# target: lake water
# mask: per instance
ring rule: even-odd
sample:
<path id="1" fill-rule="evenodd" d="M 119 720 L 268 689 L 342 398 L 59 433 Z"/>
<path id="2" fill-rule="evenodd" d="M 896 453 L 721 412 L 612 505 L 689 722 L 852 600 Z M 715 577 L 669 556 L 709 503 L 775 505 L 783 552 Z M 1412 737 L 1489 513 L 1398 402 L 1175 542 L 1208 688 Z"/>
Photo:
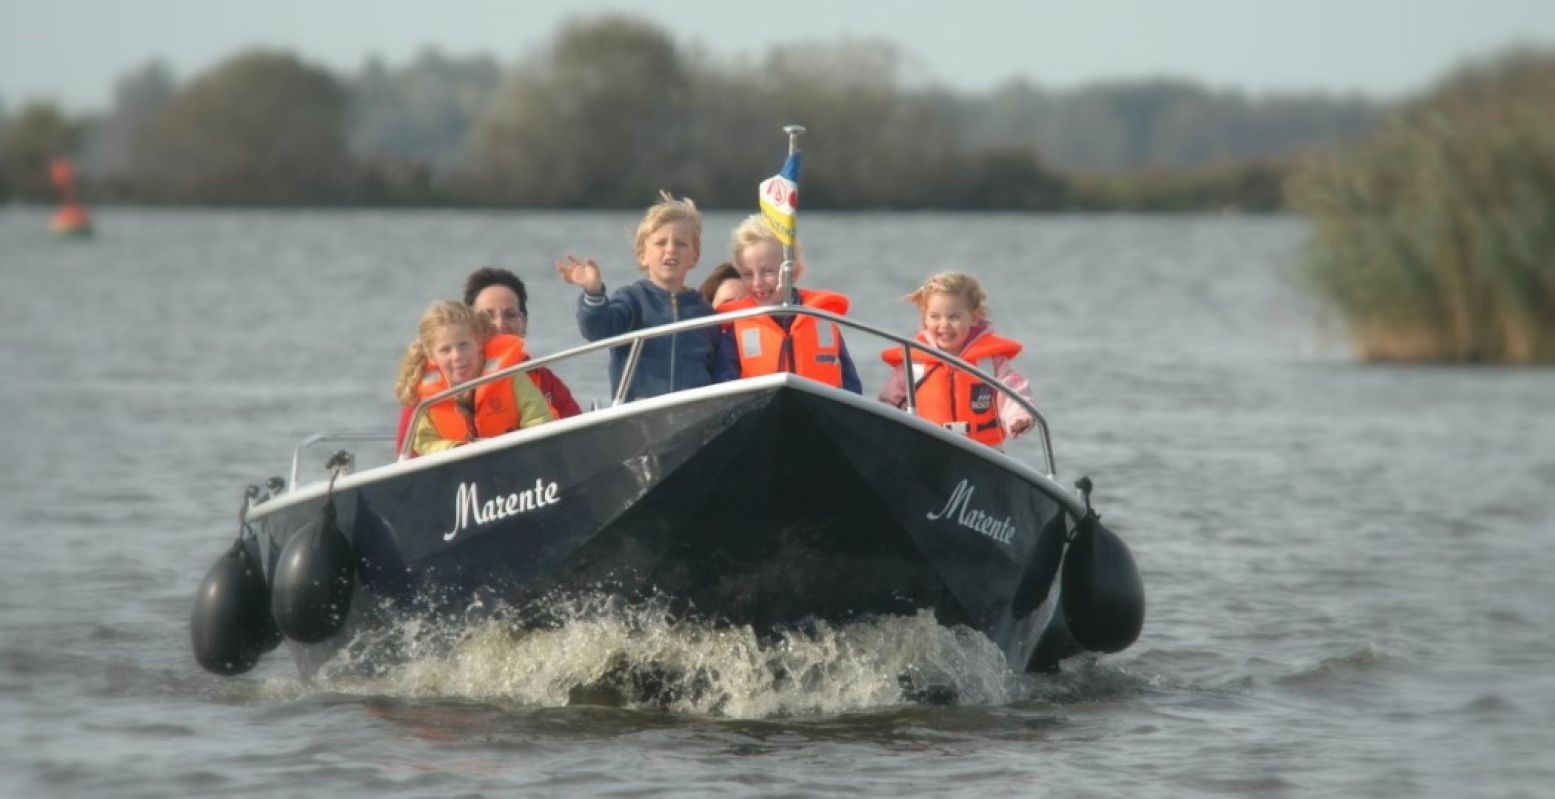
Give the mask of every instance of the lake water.
<path id="1" fill-rule="evenodd" d="M 817 677 L 800 694 L 730 677 L 720 708 L 569 706 L 557 688 L 604 657 L 649 645 L 737 672 L 750 647 L 648 620 L 626 633 L 609 618 L 580 618 L 545 640 L 476 629 L 455 653 L 430 654 L 383 675 L 302 682 L 283 649 L 239 679 L 205 674 L 189 654 L 188 615 L 195 585 L 234 536 L 241 487 L 287 471 L 293 445 L 314 431 L 383 428 L 394 422 L 393 372 L 427 302 L 455 295 L 470 268 L 494 262 L 531 281 L 531 351 L 548 352 L 577 342 L 571 291 L 549 269 L 562 253 L 598 256 L 611 286 L 635 279 L 628 244 L 637 213 L 153 211 L 102 209 L 95 239 L 52 241 L 44 210 L 0 210 L 0 541 L 0 796 L 555 795 L 1550 796 L 1555 766 L 1555 369 L 1367 366 L 1353 361 L 1290 279 L 1308 230 L 1294 218 L 809 213 L 801 219 L 812 284 L 852 295 L 855 316 L 909 333 L 916 316 L 900 299 L 930 272 L 960 267 L 984 278 L 1000 330 L 1027 343 L 1019 361 L 1050 421 L 1062 479 L 1091 474 L 1104 520 L 1130 542 L 1145 579 L 1148 607 L 1143 637 L 1125 653 L 1072 662 L 1060 677 L 1005 674 L 976 641 L 909 619 L 832 634 L 795 653 Z M 964 701 L 951 707 L 906 704 L 877 687 L 881 672 L 929 659 L 955 678 Z M 709 214 L 698 280 L 719 259 L 737 214 Z M 582 399 L 603 395 L 603 368 L 564 373 Z M 866 391 L 878 390 L 884 369 L 861 352 Z"/>

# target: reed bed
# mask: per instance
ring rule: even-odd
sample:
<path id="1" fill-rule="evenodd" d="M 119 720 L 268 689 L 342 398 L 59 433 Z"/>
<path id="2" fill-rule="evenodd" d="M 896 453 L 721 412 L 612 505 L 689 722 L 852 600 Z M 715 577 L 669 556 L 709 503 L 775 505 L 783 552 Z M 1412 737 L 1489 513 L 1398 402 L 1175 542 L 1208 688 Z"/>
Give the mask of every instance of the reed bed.
<path id="1" fill-rule="evenodd" d="M 1401 108 L 1374 137 L 1304 165 L 1287 186 L 1291 205 L 1314 219 L 1315 231 L 1302 272 L 1306 284 L 1337 313 L 1358 356 L 1368 360 L 1528 363 L 1555 361 L 1555 56 L 1517 53 L 1488 65 L 1463 68 L 1426 96 Z"/>

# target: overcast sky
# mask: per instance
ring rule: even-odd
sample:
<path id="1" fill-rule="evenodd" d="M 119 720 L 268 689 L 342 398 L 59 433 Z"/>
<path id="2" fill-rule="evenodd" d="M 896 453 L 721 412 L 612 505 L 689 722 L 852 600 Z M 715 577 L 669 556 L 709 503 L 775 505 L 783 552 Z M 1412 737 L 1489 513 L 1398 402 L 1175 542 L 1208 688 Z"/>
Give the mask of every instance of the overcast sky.
<path id="1" fill-rule="evenodd" d="M 181 81 L 248 46 L 279 46 L 338 71 L 353 71 L 371 54 L 399 64 L 430 44 L 452 55 L 489 53 L 507 64 L 551 40 L 562 20 L 618 10 L 651 19 L 683 45 L 699 45 L 719 57 L 757 57 L 784 42 L 870 38 L 892 41 L 914 60 L 910 78 L 967 91 L 986 89 L 1015 76 L 1057 89 L 1101 79 L 1173 76 L 1256 93 L 1294 91 L 1360 92 L 1380 99 L 1420 90 L 1463 59 L 1484 57 L 1516 43 L 1555 48 L 1555 0 L 956 0 L 921 3 L 901 0 L 638 0 L 629 3 L 588 0 L 254 0 L 0 0 L 0 98 L 11 109 L 30 99 L 55 98 L 74 111 L 107 108 L 116 77 L 154 58 L 162 58 Z"/>

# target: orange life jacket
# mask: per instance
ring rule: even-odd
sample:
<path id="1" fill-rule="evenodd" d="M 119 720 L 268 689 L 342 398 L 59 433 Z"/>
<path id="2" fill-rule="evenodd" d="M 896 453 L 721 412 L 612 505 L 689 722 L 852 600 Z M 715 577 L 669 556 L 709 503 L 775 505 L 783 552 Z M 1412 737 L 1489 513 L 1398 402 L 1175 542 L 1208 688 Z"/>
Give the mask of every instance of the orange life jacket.
<path id="1" fill-rule="evenodd" d="M 983 381 L 927 353 L 913 350 L 912 384 L 917 412 L 922 418 L 963 432 L 974 439 L 996 447 L 1006 438 L 998 411 L 997 390 Z M 985 332 L 965 346 L 959 358 L 991 374 L 993 370 L 991 358 L 998 357 L 1012 358 L 1022 350 L 1021 343 Z M 896 347 L 882 351 L 882 359 L 893 366 L 900 367 L 902 363 L 902 348 Z M 924 333 L 918 333 L 917 340 L 933 346 Z"/>
<path id="2" fill-rule="evenodd" d="M 520 411 L 511 380 L 495 380 L 474 389 L 474 410 L 473 419 L 462 411 L 453 397 L 429 407 L 427 412 L 441 439 L 468 442 L 476 435 L 484 439 L 519 429 Z M 488 340 L 483 347 L 484 362 L 481 374 L 485 375 L 520 363 L 527 359 L 523 339 L 513 335 L 499 334 Z M 434 364 L 428 363 L 418 388 L 418 395 L 423 399 L 449 389 L 446 377 Z"/>
<path id="3" fill-rule="evenodd" d="M 837 324 L 807 316 L 794 316 L 787 331 L 771 316 L 754 316 L 733 322 L 733 329 L 741 367 L 741 377 L 751 377 L 780 372 L 790 372 L 840 388 L 843 381 L 841 357 L 842 339 Z M 798 293 L 802 305 L 845 315 L 849 305 L 848 297 L 837 293 L 800 289 Z M 747 297 L 722 304 L 718 310 L 724 312 L 756 307 L 755 301 Z"/>

